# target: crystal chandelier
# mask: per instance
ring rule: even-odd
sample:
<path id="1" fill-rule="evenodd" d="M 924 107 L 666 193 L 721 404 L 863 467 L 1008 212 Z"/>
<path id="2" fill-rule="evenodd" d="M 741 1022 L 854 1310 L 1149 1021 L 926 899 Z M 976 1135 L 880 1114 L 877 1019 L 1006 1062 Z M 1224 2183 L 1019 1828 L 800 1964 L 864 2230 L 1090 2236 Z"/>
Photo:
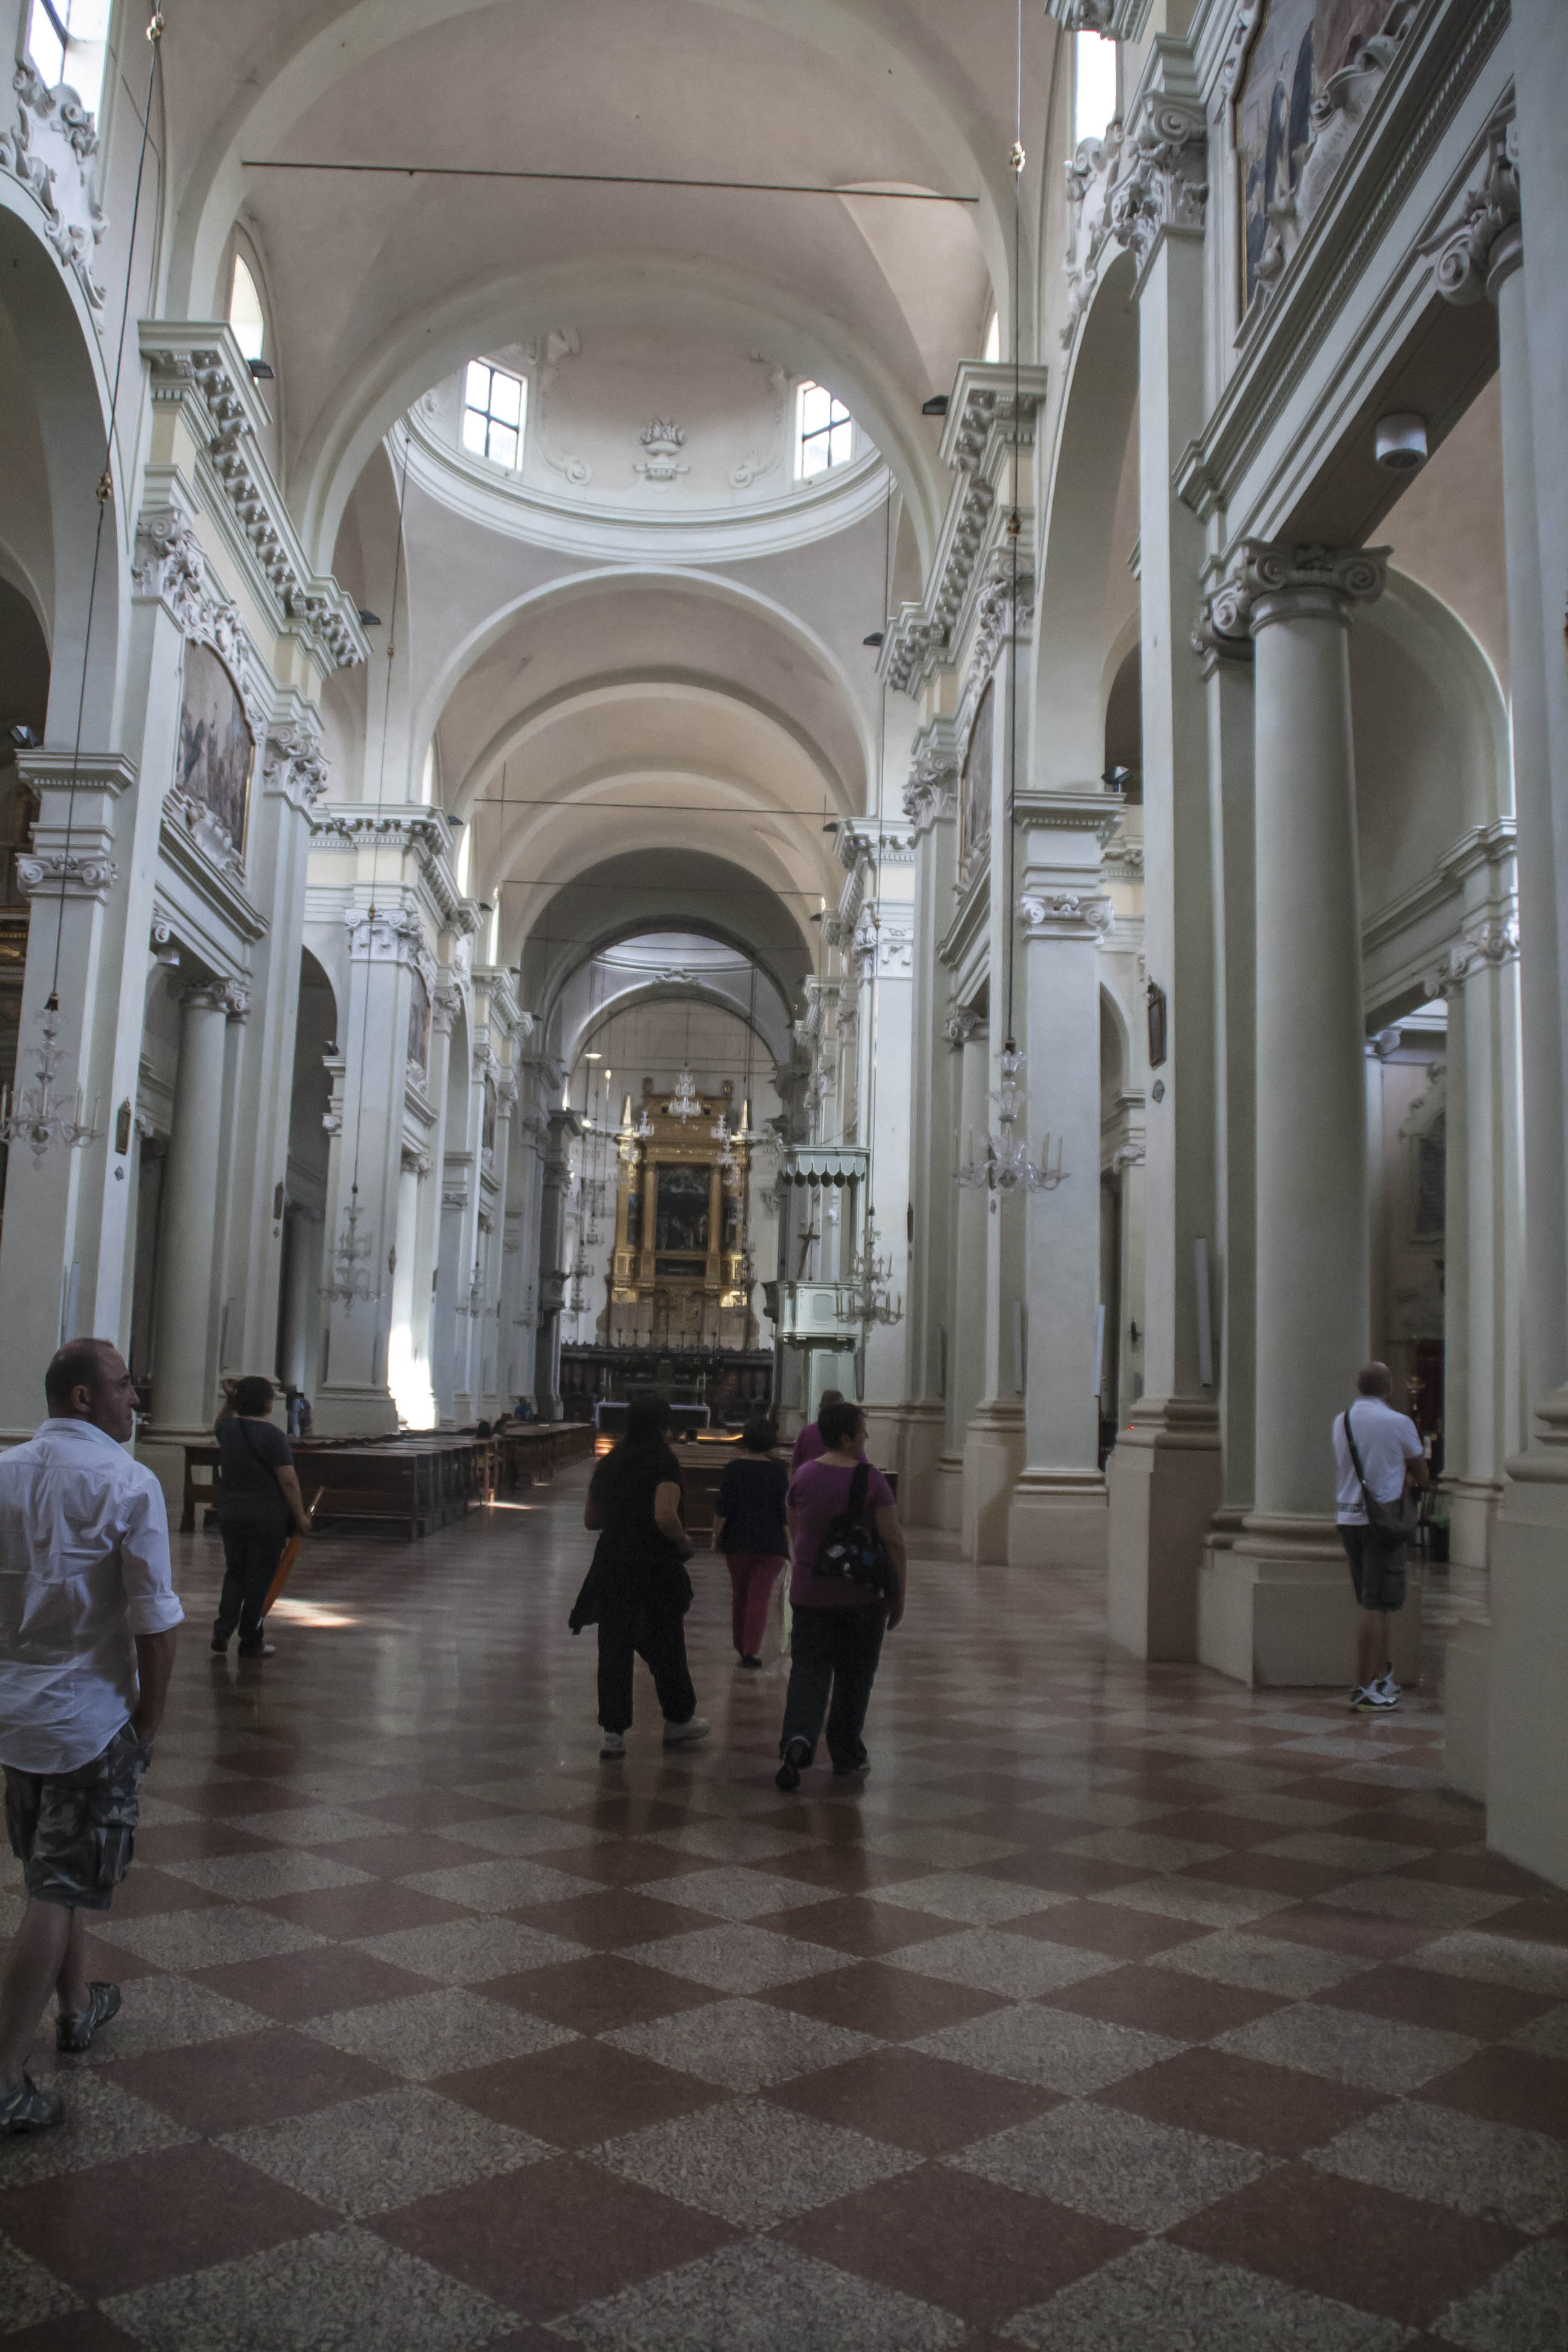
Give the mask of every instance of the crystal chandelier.
<path id="1" fill-rule="evenodd" d="M 17 1095 L 9 1088 L 0 1090 L 0 1141 L 9 1147 L 26 1143 L 32 1150 L 35 1165 L 41 1166 L 50 1148 L 57 1143 L 68 1149 L 79 1149 L 100 1139 L 94 1121 L 83 1122 L 80 1087 L 77 1088 L 74 1101 L 63 1091 L 57 1091 L 62 1056 L 58 1043 L 58 1003 L 51 993 L 41 1018 L 42 1045 L 27 1049 L 37 1071 L 35 1079 Z"/>
<path id="2" fill-rule="evenodd" d="M 903 1317 L 901 1296 L 895 1300 L 891 1293 L 892 1256 L 878 1257 L 875 1217 L 868 1212 L 863 1244 L 853 1253 L 846 1285 L 854 1296 L 850 1313 L 839 1315 L 839 1322 L 865 1327 L 896 1325 Z"/>
<path id="3" fill-rule="evenodd" d="M 696 1090 L 693 1075 L 688 1068 L 679 1075 L 676 1096 L 666 1106 L 667 1115 L 684 1120 L 700 1117 L 702 1113 L 701 1098 Z"/>
<path id="4" fill-rule="evenodd" d="M 332 1253 L 332 1278 L 321 1286 L 321 1296 L 351 1311 L 355 1303 L 379 1297 L 379 1292 L 372 1292 L 370 1261 L 374 1248 L 369 1237 L 361 1237 L 359 1224 L 364 1213 L 360 1203 L 357 1181 L 351 1185 L 350 1202 L 337 1245 Z"/>
<path id="5" fill-rule="evenodd" d="M 1061 1165 L 1061 1141 L 1058 1139 L 1054 1166 L 1051 1156 L 1051 1139 L 1047 1133 L 1041 1161 L 1031 1160 L 1017 1127 L 1027 1098 L 1022 1088 L 1020 1076 L 1026 1056 L 1009 1040 L 1000 1055 L 1000 1086 L 988 1096 L 997 1108 L 995 1131 L 984 1134 L 983 1156 L 976 1160 L 971 1131 L 968 1156 L 955 1173 L 960 1187 L 1005 1193 L 1019 1189 L 1034 1192 L 1053 1191 L 1067 1179 Z"/>

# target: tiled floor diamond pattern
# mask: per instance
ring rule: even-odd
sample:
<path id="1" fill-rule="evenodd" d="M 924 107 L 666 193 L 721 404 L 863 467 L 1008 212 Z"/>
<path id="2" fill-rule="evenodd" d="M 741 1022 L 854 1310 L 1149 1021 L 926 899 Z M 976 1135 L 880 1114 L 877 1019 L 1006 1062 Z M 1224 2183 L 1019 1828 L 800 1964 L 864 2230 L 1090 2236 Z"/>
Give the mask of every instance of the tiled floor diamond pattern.
<path id="1" fill-rule="evenodd" d="M 598 1765 L 591 1649 L 563 1625 L 584 1556 L 577 1472 L 528 1513 L 480 1515 L 410 1549 L 321 1543 L 299 1571 L 331 1628 L 283 1616 L 266 1667 L 210 1659 L 200 1638 L 219 1568 L 214 1538 L 178 1539 L 191 1622 L 130 1881 L 93 1944 L 92 1972 L 121 1981 L 125 2008 L 86 2060 L 33 2059 L 62 2078 L 70 2120 L 57 2135 L 0 2145 L 0 2341 L 23 2352 L 509 2352 L 574 2345 L 621 2352 L 1366 2352 L 1425 2343 L 1475 2352 L 1554 2352 L 1568 2340 L 1568 1900 L 1485 1851 L 1479 1813 L 1440 1788 L 1440 1718 L 1420 1701 L 1363 1724 L 1331 1695 L 1244 1693 L 1193 1668 L 1142 1666 L 1106 1649 L 1095 1581 L 918 1562 L 910 1620 L 887 1646 L 863 1789 L 811 1771 L 791 1797 L 772 1787 L 782 1671 L 733 1672 L 722 1565 L 700 1557 L 689 1633 L 710 1746 L 666 1759 L 646 1682 L 626 1763 Z M 0 1933 L 15 1924 L 17 1875 L 0 1867 Z"/>

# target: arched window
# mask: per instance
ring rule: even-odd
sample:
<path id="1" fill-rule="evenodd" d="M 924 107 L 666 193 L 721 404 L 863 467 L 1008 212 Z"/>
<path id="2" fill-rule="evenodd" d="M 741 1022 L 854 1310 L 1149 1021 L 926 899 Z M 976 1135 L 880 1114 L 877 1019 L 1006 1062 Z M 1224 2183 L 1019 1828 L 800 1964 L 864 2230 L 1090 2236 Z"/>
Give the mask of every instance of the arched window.
<path id="1" fill-rule="evenodd" d="M 803 381 L 798 387 L 796 478 L 804 481 L 849 460 L 853 453 L 854 427 L 849 410 L 825 387 L 812 381 Z"/>
<path id="2" fill-rule="evenodd" d="M 1001 323 L 999 310 L 993 309 L 984 341 L 983 352 L 984 362 L 988 364 L 997 363 L 1001 357 Z"/>
<path id="3" fill-rule="evenodd" d="M 465 449 L 514 471 L 521 461 L 525 404 L 525 385 L 523 380 L 482 360 L 468 363 L 465 374 L 462 445 Z"/>
<path id="4" fill-rule="evenodd" d="M 265 319 L 256 281 L 241 254 L 235 254 L 228 321 L 243 357 L 247 362 L 261 360 L 266 338 Z"/>
<path id="5" fill-rule="evenodd" d="M 1074 147 L 1087 139 L 1100 139 L 1118 112 L 1118 45 L 1115 40 L 1093 32 L 1078 32 L 1074 37 Z"/>
<path id="6" fill-rule="evenodd" d="M 100 103 L 112 0 L 31 0 L 28 20 L 27 54 L 32 64 L 50 90 L 65 83 L 74 89 L 87 112 L 96 113 Z"/>

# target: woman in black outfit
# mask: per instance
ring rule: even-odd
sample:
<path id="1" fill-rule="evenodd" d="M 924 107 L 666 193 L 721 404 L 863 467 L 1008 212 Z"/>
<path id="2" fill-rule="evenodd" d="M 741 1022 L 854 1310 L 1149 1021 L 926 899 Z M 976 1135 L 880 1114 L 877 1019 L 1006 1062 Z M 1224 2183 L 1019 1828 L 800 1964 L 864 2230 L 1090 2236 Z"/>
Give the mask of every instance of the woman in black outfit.
<path id="1" fill-rule="evenodd" d="M 224 1547 L 226 1570 L 210 1648 L 222 1654 L 237 1623 L 240 1657 L 259 1657 L 269 1654 L 263 1634 L 263 1608 L 291 1525 L 301 1536 L 310 1531 L 287 1436 L 271 1420 L 274 1387 L 264 1376 L 249 1376 L 229 1385 L 227 1402 L 214 1428 L 220 1454 L 216 1513 Z"/>
<path id="2" fill-rule="evenodd" d="M 644 1395 L 630 1401 L 626 1436 L 596 1466 L 590 1483 L 583 1523 L 600 1534 L 587 1586 L 574 1612 L 574 1630 L 586 1619 L 585 1603 L 597 1612 L 599 1720 L 603 1734 L 601 1758 L 608 1761 L 625 1756 L 625 1735 L 633 1719 L 633 1657 L 640 1654 L 651 1672 L 665 1720 L 664 1744 L 670 1748 L 695 1745 L 709 1734 L 709 1722 L 698 1715 L 686 1654 L 683 1621 L 693 1590 L 684 1564 L 693 1550 L 679 1517 L 683 1488 L 679 1464 L 668 1444 L 669 1409 L 663 1398 Z"/>

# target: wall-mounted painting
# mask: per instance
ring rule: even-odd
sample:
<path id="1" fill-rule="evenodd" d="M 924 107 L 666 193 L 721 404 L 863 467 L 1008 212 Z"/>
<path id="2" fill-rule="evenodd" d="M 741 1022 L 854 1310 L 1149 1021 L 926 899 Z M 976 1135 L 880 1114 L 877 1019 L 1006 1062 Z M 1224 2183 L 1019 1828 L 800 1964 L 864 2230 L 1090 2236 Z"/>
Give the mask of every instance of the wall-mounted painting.
<path id="1" fill-rule="evenodd" d="M 255 745 L 240 697 L 230 672 L 210 646 L 193 639 L 185 648 L 176 788 L 198 808 L 205 811 L 237 856 L 244 851 L 249 788 Z"/>
<path id="2" fill-rule="evenodd" d="M 710 1244 L 710 1177 L 709 1166 L 660 1163 L 658 1170 L 655 1245 L 658 1252 L 687 1252 L 707 1254 Z"/>
<path id="3" fill-rule="evenodd" d="M 1366 38 L 1380 30 L 1392 13 L 1392 0 L 1268 0 L 1250 47 L 1236 104 L 1236 137 L 1240 180 L 1243 250 L 1243 306 L 1249 309 L 1258 291 L 1269 237 L 1271 210 L 1294 195 L 1315 136 L 1310 107 L 1331 77 L 1353 62 Z M 1307 225 L 1298 217 L 1297 232 Z"/>
<path id="4" fill-rule="evenodd" d="M 408 1062 L 423 1075 L 428 1070 L 428 1046 L 431 1021 L 431 1000 L 424 977 L 417 971 L 412 975 L 407 1049 Z"/>
<path id="5" fill-rule="evenodd" d="M 960 786 L 960 835 L 959 853 L 961 865 L 973 848 L 987 838 L 990 830 L 994 735 L 994 687 L 988 682 L 979 700 L 964 758 Z"/>

